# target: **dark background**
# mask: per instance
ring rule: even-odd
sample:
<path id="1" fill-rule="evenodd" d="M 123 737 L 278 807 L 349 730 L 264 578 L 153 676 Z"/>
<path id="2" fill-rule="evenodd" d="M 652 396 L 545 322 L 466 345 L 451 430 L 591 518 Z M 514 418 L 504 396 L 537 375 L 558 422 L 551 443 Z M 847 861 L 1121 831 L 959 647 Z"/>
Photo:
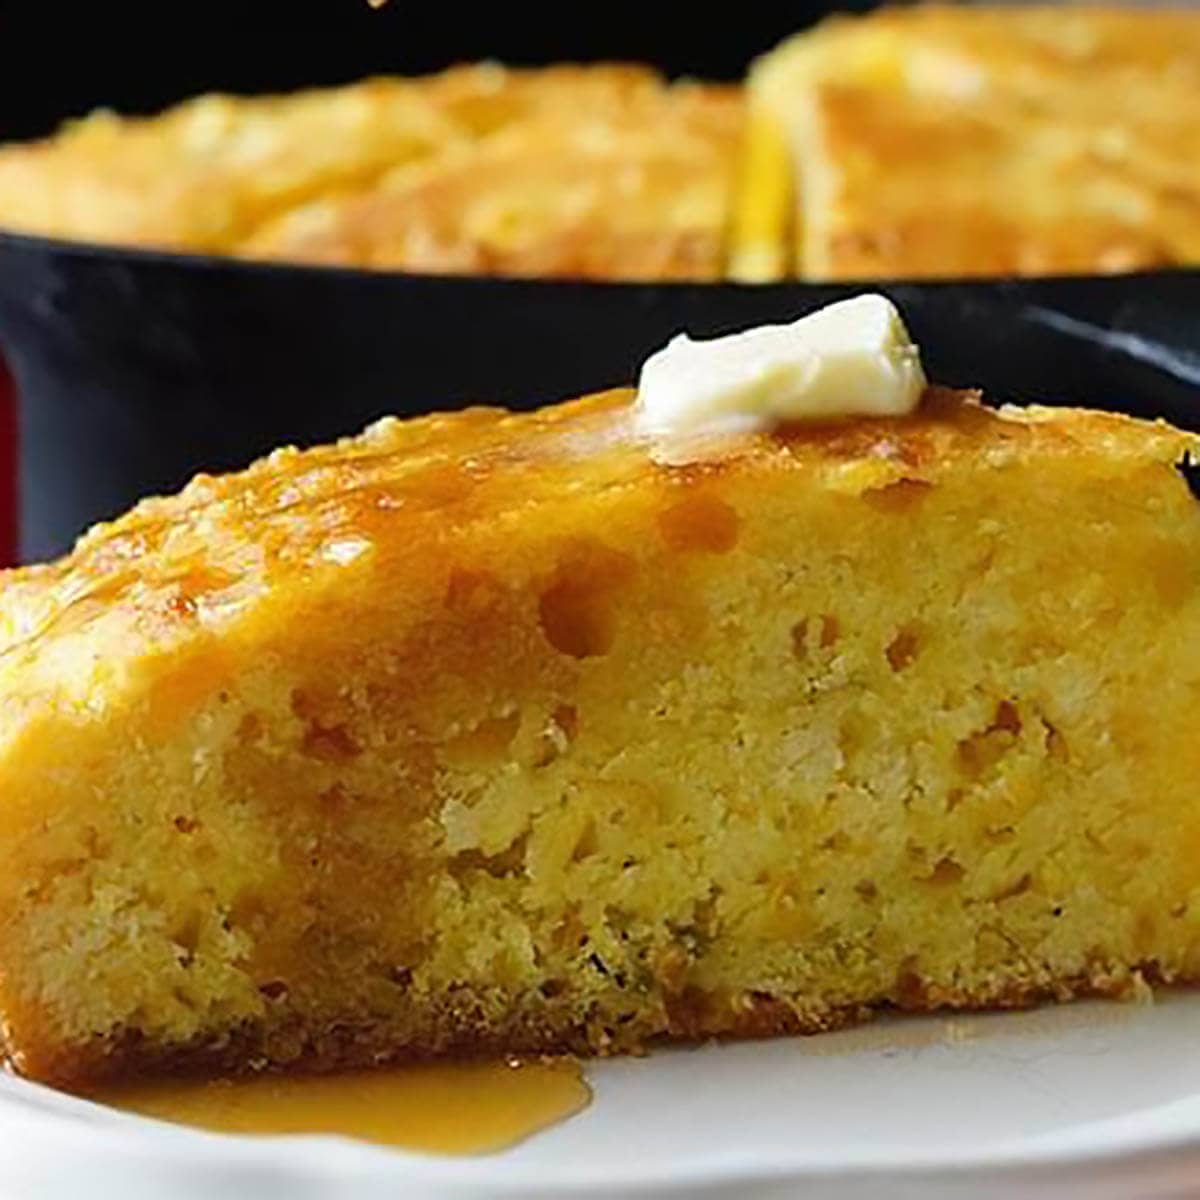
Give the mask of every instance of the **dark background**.
<path id="1" fill-rule="evenodd" d="M 167 0 L 137 4 L 111 0 L 0 0 L 0 139 L 32 137 L 49 131 L 62 119 L 103 105 L 130 112 L 150 111 L 208 89 L 252 92 L 349 81 L 372 73 L 413 73 L 435 70 L 457 61 L 492 57 L 519 65 L 557 60 L 637 59 L 655 62 L 671 73 L 718 78 L 739 78 L 752 57 L 818 17 L 827 6 L 819 3 L 760 4 L 710 0 L 705 4 L 647 0 L 640 4 L 566 2 L 552 5 L 395 0 L 376 12 L 363 0 Z M 867 8 L 866 0 L 840 0 L 839 9 Z"/>

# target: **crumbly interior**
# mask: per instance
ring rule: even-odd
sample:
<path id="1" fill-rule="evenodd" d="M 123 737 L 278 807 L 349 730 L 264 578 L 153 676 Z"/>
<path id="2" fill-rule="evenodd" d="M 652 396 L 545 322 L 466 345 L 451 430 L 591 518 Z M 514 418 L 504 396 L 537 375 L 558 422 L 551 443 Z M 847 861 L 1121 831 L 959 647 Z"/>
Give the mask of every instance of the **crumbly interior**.
<path id="1" fill-rule="evenodd" d="M 576 513 L 567 497 L 553 519 L 515 510 L 494 534 L 506 552 L 478 560 L 464 543 L 356 563 L 341 541 L 342 574 L 317 575 L 277 604 L 161 655 L 116 664 L 109 688 L 5 747 L 0 998 L 16 1066 L 36 1076 L 70 1080 L 167 1065 L 318 1065 L 497 1049 L 632 1050 L 658 1038 L 823 1029 L 878 1008 L 1007 1005 L 1086 992 L 1132 993 L 1149 981 L 1200 978 L 1200 508 L 1171 463 L 1135 456 L 1008 451 L 881 473 L 878 454 L 816 470 L 667 470 Z"/>

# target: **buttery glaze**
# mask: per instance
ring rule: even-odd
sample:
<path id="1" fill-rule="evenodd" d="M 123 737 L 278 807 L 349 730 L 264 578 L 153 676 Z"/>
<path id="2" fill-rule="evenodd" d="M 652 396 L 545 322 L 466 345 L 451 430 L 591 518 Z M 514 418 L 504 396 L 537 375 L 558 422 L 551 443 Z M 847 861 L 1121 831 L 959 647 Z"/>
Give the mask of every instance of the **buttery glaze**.
<path id="1" fill-rule="evenodd" d="M 238 1079 L 164 1080 L 114 1085 L 89 1094 L 89 1099 L 129 1112 L 215 1132 L 264 1135 L 305 1134 L 338 1135 L 416 1151 L 456 1155 L 485 1154 L 502 1150 L 585 1109 L 592 1097 L 576 1059 L 500 1060 L 447 1062 L 309 1076 L 267 1074 Z"/>

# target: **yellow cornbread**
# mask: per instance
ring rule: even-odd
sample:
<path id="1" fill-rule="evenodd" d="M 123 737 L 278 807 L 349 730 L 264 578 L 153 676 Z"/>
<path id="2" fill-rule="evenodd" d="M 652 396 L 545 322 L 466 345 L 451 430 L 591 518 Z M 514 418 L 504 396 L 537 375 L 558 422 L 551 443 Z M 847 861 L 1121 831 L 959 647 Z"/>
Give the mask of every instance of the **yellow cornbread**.
<path id="1" fill-rule="evenodd" d="M 889 7 L 858 17 L 836 16 L 786 41 L 754 64 L 748 87 L 752 126 L 774 127 L 776 151 L 744 188 L 737 210 L 776 211 L 794 195 L 790 238 L 796 274 L 813 279 L 911 278 L 1117 272 L 1197 262 L 1200 183 L 1192 165 L 1200 152 L 1200 126 L 1191 118 L 1200 89 L 1200 14 L 1185 8 L 917 4 Z M 753 270 L 759 242 L 749 233 L 733 246 L 734 265 L 750 257 L 749 278 L 777 277 L 779 271 Z M 779 218 L 756 235 L 771 245 L 788 230 Z"/>
<path id="2" fill-rule="evenodd" d="M 1175 465 L 1197 439 L 1160 425 L 1076 410 L 988 410 L 966 395 L 931 390 L 915 416 L 802 426 L 728 440 L 691 465 L 665 466 L 632 431 L 628 392 L 613 392 L 519 417 L 488 409 L 379 425 L 334 447 L 280 451 L 237 476 L 205 478 L 89 533 L 63 562 L 5 573 L 0 599 L 0 1008 L 6 1049 L 20 1072 L 61 1083 L 180 1066 L 340 1065 L 456 1051 L 631 1050 L 657 1038 L 822 1030 L 879 1009 L 1014 1005 L 1200 977 L 1200 507 Z"/>
<path id="3" fill-rule="evenodd" d="M 738 89 L 683 83 L 653 90 L 633 91 L 603 110 L 590 113 L 568 105 L 516 123 L 468 147 L 401 167 L 368 189 L 302 205 L 265 224 L 239 251 L 253 257 L 429 272 L 608 279 L 713 280 L 722 276 L 725 228 L 731 204 L 742 123 L 742 103 Z"/>
<path id="4" fill-rule="evenodd" d="M 85 241 L 232 254 L 240 253 L 264 226 L 320 199 L 335 206 L 344 196 L 367 190 L 402 165 L 460 153 L 505 128 L 552 113 L 597 122 L 657 96 L 664 89 L 655 71 L 635 64 L 558 65 L 536 70 L 509 69 L 494 63 L 465 64 L 428 77 L 369 79 L 339 88 L 312 89 L 281 96 L 244 97 L 216 94 L 197 97 L 153 117 L 129 118 L 104 110 L 68 124 L 51 140 L 0 147 L 0 227 Z"/>

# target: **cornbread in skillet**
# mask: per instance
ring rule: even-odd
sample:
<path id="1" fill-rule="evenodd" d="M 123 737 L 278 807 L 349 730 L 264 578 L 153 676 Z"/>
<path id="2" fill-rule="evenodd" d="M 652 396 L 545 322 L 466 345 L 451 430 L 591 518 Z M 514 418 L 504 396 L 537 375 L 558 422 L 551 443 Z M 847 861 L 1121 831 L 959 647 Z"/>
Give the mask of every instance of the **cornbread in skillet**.
<path id="1" fill-rule="evenodd" d="M 846 279 L 1124 271 L 1200 262 L 1200 123 L 1193 118 L 1200 89 L 1200 12 L 1190 9 L 918 4 L 831 19 L 788 40 L 753 65 L 745 88 L 667 82 L 650 67 L 626 64 L 511 70 L 489 62 L 422 78 L 386 79 L 268 99 L 203 96 L 151 119 L 96 113 L 43 143 L 0 149 L 0 228 L 84 240 L 388 269 L 627 279 Z"/>
<path id="2" fill-rule="evenodd" d="M 539 70 L 511 70 L 485 62 L 422 78 L 379 78 L 336 89 L 315 89 L 291 95 L 253 98 L 218 95 L 201 96 L 151 118 L 125 118 L 103 110 L 69 125 L 52 140 L 0 148 L 0 226 L 19 231 L 90 241 L 124 243 L 178 250 L 234 253 L 270 219 L 314 200 L 368 187 L 400 165 L 459 150 L 511 124 L 548 112 L 593 117 L 662 88 L 655 71 L 635 65 L 557 66 Z"/>
<path id="3" fill-rule="evenodd" d="M 291 260 L 437 272 L 630 279 L 720 279 L 741 134 L 741 100 L 735 88 L 680 84 L 631 96 L 626 104 L 585 115 L 567 108 L 514 124 L 480 143 L 396 170 L 376 187 L 293 209 L 268 225 L 242 247 L 247 254 Z"/>
<path id="4" fill-rule="evenodd" d="M 881 1008 L 978 1007 L 1143 991 L 1147 982 L 1200 979 L 1200 507 L 1176 465 L 1198 440 L 1163 425 L 1076 410 L 987 410 L 968 395 L 930 389 L 916 414 L 740 435 L 674 467 L 633 432 L 629 392 L 610 392 L 520 417 L 489 409 L 376 425 L 357 438 L 309 451 L 281 450 L 237 476 L 204 478 L 90 532 L 64 561 L 6 573 L 0 593 L 0 1006 L 6 1050 L 21 1073 L 62 1083 L 174 1067 L 331 1066 L 459 1051 L 628 1051 L 655 1039 L 825 1030 Z"/>
<path id="5" fill-rule="evenodd" d="M 769 224 L 749 230 L 733 251 L 734 272 L 750 278 L 765 276 L 755 256 L 789 236 L 794 249 L 781 270 L 820 279 L 1119 271 L 1200 261 L 1200 179 L 1193 166 L 1200 154 L 1200 128 L 1193 117 L 1200 90 L 1200 13 L 1184 10 L 919 5 L 881 10 L 861 18 L 836 18 L 783 44 L 756 65 L 750 79 L 751 126 L 760 142 L 773 131 L 779 148 L 746 189 L 741 206 L 776 214 Z M 785 187 L 795 203 L 790 225 L 778 215 Z M 779 155 L 791 165 L 791 179 L 778 168 Z"/>

